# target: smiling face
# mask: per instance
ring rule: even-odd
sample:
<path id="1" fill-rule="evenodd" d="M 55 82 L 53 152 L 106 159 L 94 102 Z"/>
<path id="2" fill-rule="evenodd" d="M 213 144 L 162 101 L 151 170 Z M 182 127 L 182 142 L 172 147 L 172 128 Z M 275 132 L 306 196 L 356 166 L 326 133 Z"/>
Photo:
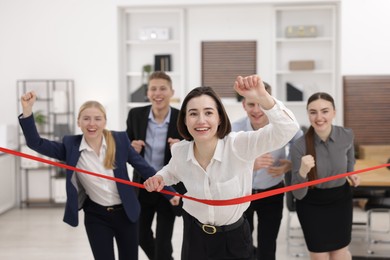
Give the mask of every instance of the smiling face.
<path id="1" fill-rule="evenodd" d="M 77 123 L 79 127 L 83 133 L 85 138 L 88 143 L 95 142 L 101 142 L 103 135 L 103 131 L 106 126 L 106 117 L 104 112 L 95 106 L 84 108 L 84 109 L 80 111 Z"/>
<path id="2" fill-rule="evenodd" d="M 219 124 L 220 124 L 220 119 L 216 103 L 213 98 L 207 95 L 201 95 L 193 98 L 187 103 L 186 110 L 185 124 L 186 124 L 188 131 L 196 142 L 210 141 L 214 139 L 218 139 L 217 133 Z"/>
<path id="3" fill-rule="evenodd" d="M 243 107 L 246 112 L 252 126 L 254 130 L 257 130 L 263 127 L 269 123 L 268 118 L 265 114 L 261 108 L 259 103 L 255 101 L 253 101 L 247 98 L 245 98 L 242 102 Z"/>
<path id="4" fill-rule="evenodd" d="M 330 134 L 333 120 L 335 116 L 336 112 L 331 102 L 324 99 L 318 99 L 309 103 L 307 109 L 310 123 L 313 127 L 316 133 L 321 136 L 325 136 Z"/>
<path id="5" fill-rule="evenodd" d="M 150 102 L 151 102 L 154 109 L 161 110 L 168 109 L 170 102 L 170 100 L 174 94 L 174 89 L 173 91 L 172 87 L 168 81 L 164 79 L 156 78 L 157 79 L 152 79 L 150 80 L 148 85 L 147 96 Z"/>

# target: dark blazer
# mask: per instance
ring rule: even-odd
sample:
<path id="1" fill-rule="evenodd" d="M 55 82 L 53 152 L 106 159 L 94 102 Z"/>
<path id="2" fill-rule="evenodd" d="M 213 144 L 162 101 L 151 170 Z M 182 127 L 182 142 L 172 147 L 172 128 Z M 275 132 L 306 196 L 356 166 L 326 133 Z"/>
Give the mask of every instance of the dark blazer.
<path id="1" fill-rule="evenodd" d="M 129 111 L 127 121 L 127 129 L 126 131 L 130 140 L 146 140 L 146 136 L 148 121 L 149 114 L 151 109 L 151 104 L 146 106 L 133 108 Z M 178 109 L 171 107 L 170 121 L 168 126 L 168 130 L 166 139 L 167 145 L 165 146 L 164 161 L 164 165 L 168 164 L 169 160 L 172 158 L 170 147 L 167 141 L 169 137 L 182 140 L 183 139 L 179 133 L 177 129 L 177 123 L 179 111 Z M 143 179 L 136 168 L 135 168 L 134 173 L 133 182 L 143 183 Z M 182 183 L 173 186 L 178 193 L 182 194 L 186 193 L 186 189 Z M 144 157 L 144 150 L 143 148 L 140 154 Z"/>
<path id="2" fill-rule="evenodd" d="M 65 136 L 62 143 L 45 139 L 40 137 L 36 128 L 33 116 L 25 118 L 19 117 L 19 122 L 26 139 L 26 143 L 28 147 L 43 155 L 65 162 L 67 165 L 75 167 L 79 159 L 80 155 L 79 147 L 82 139 L 82 135 Z M 122 179 L 129 180 L 126 163 L 130 163 L 145 179 L 154 175 L 156 171 L 135 151 L 130 144 L 127 134 L 124 132 L 119 132 L 111 131 L 116 143 L 116 158 L 115 156 L 116 167 L 114 170 L 114 177 Z M 66 185 L 67 199 L 63 221 L 72 226 L 78 226 L 78 210 L 82 208 L 86 195 L 82 186 L 76 183 L 75 178 L 72 182 L 73 171 L 67 169 L 66 174 Z M 137 222 L 140 212 L 140 206 L 134 188 L 131 186 L 116 182 L 118 191 L 126 213 L 131 222 Z"/>

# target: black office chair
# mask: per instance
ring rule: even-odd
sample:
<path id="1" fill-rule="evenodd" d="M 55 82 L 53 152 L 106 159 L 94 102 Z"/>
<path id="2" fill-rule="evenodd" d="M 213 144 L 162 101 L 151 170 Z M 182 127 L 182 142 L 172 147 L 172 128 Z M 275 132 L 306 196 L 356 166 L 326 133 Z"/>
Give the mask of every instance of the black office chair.
<path id="1" fill-rule="evenodd" d="M 387 164 L 390 164 L 390 157 L 387 162 Z M 390 166 L 388 166 L 387 167 L 390 171 Z"/>
<path id="2" fill-rule="evenodd" d="M 288 210 L 287 221 L 286 239 L 287 241 L 287 253 L 293 256 L 298 257 L 307 255 L 307 251 L 305 245 L 306 245 L 304 239 L 301 228 L 300 226 L 292 226 L 292 222 L 296 216 L 296 206 L 295 199 L 292 192 L 287 192 L 285 197 L 286 201 L 286 206 Z M 291 172 L 287 172 L 285 175 L 285 182 L 286 186 L 291 185 Z M 292 247 L 302 247 L 298 252 L 293 252 Z"/>
<path id="3" fill-rule="evenodd" d="M 359 208 L 361 210 L 365 211 L 365 206 L 369 199 L 381 198 L 387 195 L 385 190 L 377 190 L 364 188 L 356 187 L 351 187 L 352 191 L 352 195 L 354 206 L 355 207 Z M 366 231 L 367 229 L 367 221 L 360 221 L 362 220 L 356 221 L 354 218 L 353 223 L 354 227 L 364 227 Z"/>

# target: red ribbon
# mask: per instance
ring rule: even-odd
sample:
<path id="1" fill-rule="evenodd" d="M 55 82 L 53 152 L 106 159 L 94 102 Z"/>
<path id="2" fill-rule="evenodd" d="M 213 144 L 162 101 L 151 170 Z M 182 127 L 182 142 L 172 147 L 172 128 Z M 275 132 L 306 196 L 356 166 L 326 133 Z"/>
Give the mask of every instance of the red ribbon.
<path id="1" fill-rule="evenodd" d="M 195 198 L 165 190 L 159 191 L 162 193 L 175 196 L 179 196 L 187 199 L 214 206 L 224 206 L 244 203 L 275 195 L 318 184 L 346 177 L 352 175 L 374 170 L 381 168 L 390 166 L 390 164 L 384 164 L 376 166 L 351 172 L 349 172 L 307 182 L 284 187 L 255 194 L 237 198 L 224 200 L 208 200 Z M 144 185 L 137 183 L 89 171 L 81 169 L 57 162 L 53 161 L 8 149 L 6 148 L 0 147 L 0 151 L 6 153 L 25 158 L 37 161 L 73 171 L 82 173 L 110 180 L 132 186 L 140 188 L 145 188 Z"/>

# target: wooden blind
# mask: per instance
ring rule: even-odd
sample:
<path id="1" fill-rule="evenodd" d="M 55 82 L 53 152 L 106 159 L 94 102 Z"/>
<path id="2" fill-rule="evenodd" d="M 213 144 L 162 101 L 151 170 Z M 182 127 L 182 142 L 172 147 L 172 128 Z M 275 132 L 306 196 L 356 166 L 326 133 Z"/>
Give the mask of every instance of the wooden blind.
<path id="1" fill-rule="evenodd" d="M 355 135 L 356 145 L 373 144 L 390 144 L 390 76 L 381 76 L 343 76 L 344 98 L 344 124 L 345 126 L 353 129 Z"/>
<path id="2" fill-rule="evenodd" d="M 236 93 L 233 88 L 233 83 L 238 75 L 246 76 L 251 75 L 256 73 L 256 41 L 207 41 L 202 43 L 202 85 L 212 87 L 220 97 L 236 97 Z"/>

